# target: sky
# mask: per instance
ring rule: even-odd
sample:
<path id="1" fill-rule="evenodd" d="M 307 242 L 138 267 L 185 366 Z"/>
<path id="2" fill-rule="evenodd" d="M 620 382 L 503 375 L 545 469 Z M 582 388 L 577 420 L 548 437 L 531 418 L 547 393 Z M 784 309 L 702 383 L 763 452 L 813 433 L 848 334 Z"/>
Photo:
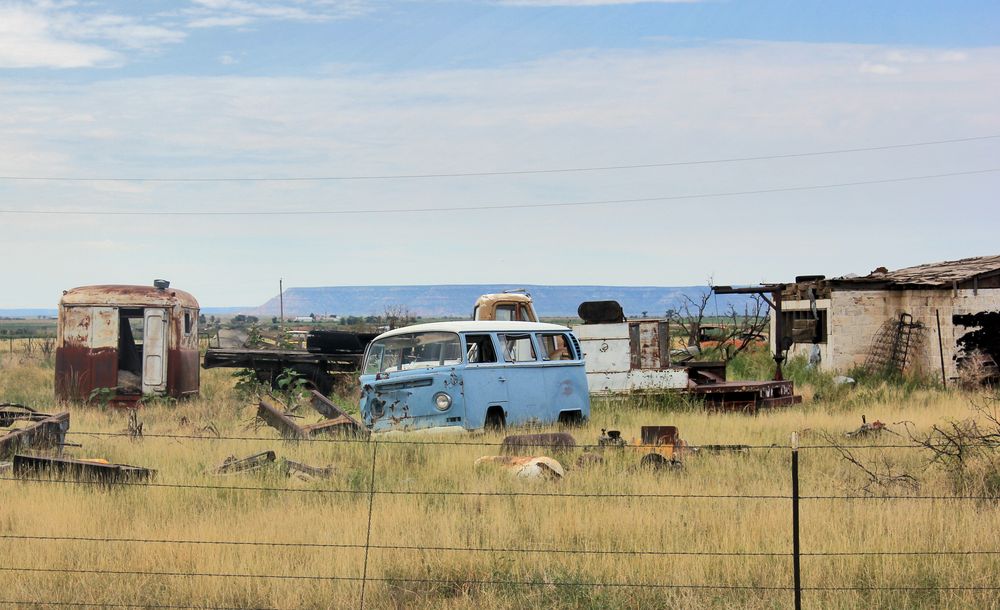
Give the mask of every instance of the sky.
<path id="1" fill-rule="evenodd" d="M 838 275 L 999 253 L 1000 124 L 1000 2 L 819 1 L 440 0 L 431 2 L 370 0 L 0 1 L 0 308 L 54 307 L 64 288 L 97 283 L 148 284 L 161 277 L 194 294 L 204 306 L 258 305 L 276 294 L 279 277 L 290 286 L 496 283 L 684 286 L 790 281 L 798 274 Z"/>

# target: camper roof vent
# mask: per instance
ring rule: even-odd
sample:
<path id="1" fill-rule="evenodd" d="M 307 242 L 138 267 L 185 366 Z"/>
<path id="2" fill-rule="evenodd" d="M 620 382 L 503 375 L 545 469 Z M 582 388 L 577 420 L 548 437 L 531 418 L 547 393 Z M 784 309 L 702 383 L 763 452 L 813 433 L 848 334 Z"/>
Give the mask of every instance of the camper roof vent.
<path id="1" fill-rule="evenodd" d="M 169 280 L 158 279 L 154 279 L 153 286 L 158 290 L 164 291 L 169 288 L 170 284 Z"/>

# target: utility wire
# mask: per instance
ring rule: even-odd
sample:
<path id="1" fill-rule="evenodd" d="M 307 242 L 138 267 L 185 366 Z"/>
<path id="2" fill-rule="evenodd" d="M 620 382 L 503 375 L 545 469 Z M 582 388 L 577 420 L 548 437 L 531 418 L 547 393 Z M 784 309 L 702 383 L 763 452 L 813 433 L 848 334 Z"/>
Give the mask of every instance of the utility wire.
<path id="1" fill-rule="evenodd" d="M 986 174 L 1000 172 L 1000 167 L 975 170 L 837 183 L 736 191 L 727 191 L 637 198 L 522 204 L 493 204 L 474 206 L 405 208 L 385 208 L 333 210 L 264 210 L 208 211 L 56 210 L 0 209 L 0 214 L 39 215 L 130 216 L 303 216 L 419 213 L 558 208 L 626 204 L 733 197 L 752 195 L 810 191 L 869 185 L 898 183 L 952 177 Z"/>
<path id="2" fill-rule="evenodd" d="M 767 155 L 624 165 L 532 169 L 503 171 L 463 172 L 448 172 L 417 174 L 358 175 L 336 176 L 251 177 L 88 177 L 1 175 L 0 180 L 17 181 L 85 182 L 156 182 L 160 183 L 183 182 L 193 183 L 202 182 L 286 182 L 357 181 L 475 177 L 592 172 L 704 165 L 798 158 L 911 148 L 989 140 L 1000 138 L 1000 134 L 877 146 Z"/>

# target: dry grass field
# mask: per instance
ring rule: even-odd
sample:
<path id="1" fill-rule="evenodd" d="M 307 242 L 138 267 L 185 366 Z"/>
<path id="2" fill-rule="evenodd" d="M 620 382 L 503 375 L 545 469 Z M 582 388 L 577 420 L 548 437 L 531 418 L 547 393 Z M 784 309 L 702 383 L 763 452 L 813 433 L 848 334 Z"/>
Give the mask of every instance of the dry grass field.
<path id="1" fill-rule="evenodd" d="M 755 416 L 708 414 L 684 404 L 635 399 L 596 401 L 591 422 L 572 431 L 580 444 L 594 443 L 602 428 L 615 428 L 631 439 L 643 424 L 674 424 L 691 445 L 737 443 L 762 447 L 744 453 L 704 452 L 689 456 L 680 471 L 640 470 L 638 453 L 606 449 L 604 462 L 584 468 L 573 467 L 580 450 L 556 455 L 569 469 L 559 481 L 515 480 L 502 470 L 473 468 L 475 458 L 496 453 L 500 435 L 384 439 L 378 442 L 286 442 L 270 429 L 252 427 L 253 406 L 234 392 L 231 374 L 219 369 L 203 372 L 202 398 L 179 404 L 149 404 L 138 413 L 146 435 L 144 439 L 86 434 L 119 432 L 127 427 L 124 412 L 73 404 L 69 454 L 157 468 L 152 485 L 105 486 L 31 481 L 0 480 L 0 600 L 23 607 L 52 607 L 28 602 L 138 607 L 330 608 L 359 607 L 368 538 L 365 608 L 789 608 L 792 602 L 790 452 L 786 447 L 791 432 L 800 430 L 802 445 L 827 445 L 826 433 L 844 443 L 876 446 L 850 450 L 864 465 L 915 475 L 920 488 L 888 487 L 865 493 L 866 475 L 834 449 L 803 449 L 800 455 L 803 606 L 810 608 L 1000 608 L 1000 506 L 996 500 L 912 497 L 996 494 L 996 489 L 973 477 L 960 484 L 943 469 L 929 464 L 926 449 L 877 448 L 906 440 L 890 434 L 871 440 L 850 440 L 842 434 L 859 426 L 862 414 L 888 422 L 910 421 L 914 431 L 972 415 L 973 394 L 881 385 L 859 387 L 825 398 L 805 386 L 806 404 Z M 38 355 L 0 354 L 0 399 L 52 410 L 52 365 Z M 215 476 L 210 470 L 229 455 L 244 456 L 267 448 L 284 458 L 335 468 L 330 480 L 303 481 L 280 473 Z M 373 450 L 376 454 L 374 496 L 369 496 Z M 254 440 L 217 439 L 207 426 L 227 437 L 250 437 Z"/>

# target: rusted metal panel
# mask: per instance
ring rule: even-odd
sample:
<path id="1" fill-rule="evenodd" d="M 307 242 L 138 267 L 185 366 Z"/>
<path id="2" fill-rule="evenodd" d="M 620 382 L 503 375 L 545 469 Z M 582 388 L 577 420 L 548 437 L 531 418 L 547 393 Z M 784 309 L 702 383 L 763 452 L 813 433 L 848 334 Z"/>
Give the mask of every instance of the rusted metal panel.
<path id="1" fill-rule="evenodd" d="M 577 442 L 571 434 L 563 432 L 561 433 L 546 433 L 511 435 L 504 438 L 501 445 L 501 454 L 514 454 L 521 453 L 525 450 L 542 448 L 552 451 L 576 448 Z"/>
<path id="2" fill-rule="evenodd" d="M 0 437 L 0 459 L 5 459 L 24 449 L 37 449 L 60 448 L 65 441 L 65 434 L 69 428 L 70 416 L 69 412 L 62 412 L 36 421 L 23 428 L 8 432 Z"/>
<path id="3" fill-rule="evenodd" d="M 171 288 L 161 290 L 151 286 L 123 285 L 95 285 L 75 288 L 63 292 L 61 302 L 62 306 L 77 305 L 102 305 L 124 307 L 172 307 L 177 306 L 198 309 L 199 305 L 196 299 L 190 294 L 184 291 Z"/>
<path id="4" fill-rule="evenodd" d="M 659 368 L 666 368 L 671 365 L 670 354 L 671 347 L 670 343 L 669 322 L 665 320 L 661 320 L 657 322 L 657 330 L 659 353 Z"/>
<path id="5" fill-rule="evenodd" d="M 88 348 L 90 344 L 91 307 L 65 307 L 60 313 L 59 325 L 62 331 L 63 345 Z"/>
<path id="6" fill-rule="evenodd" d="M 170 349 L 167 355 L 167 382 L 168 394 L 175 398 L 181 398 L 198 394 L 200 385 L 200 372 L 199 353 L 197 349 Z"/>
<path id="7" fill-rule="evenodd" d="M 105 348 L 93 350 L 85 347 L 68 346 L 57 348 L 55 368 L 55 391 L 58 398 L 68 400 L 87 400 L 93 390 L 99 388 L 114 388 L 117 383 L 117 349 Z"/>
<path id="8" fill-rule="evenodd" d="M 117 308 L 111 307 L 90 307 L 91 315 L 90 325 L 91 329 L 89 347 L 93 349 L 104 348 L 112 348 L 117 349 L 118 333 L 118 313 Z"/>
<path id="9" fill-rule="evenodd" d="M 276 460 L 276 452 L 269 450 L 238 459 L 236 456 L 228 456 L 213 472 L 213 474 L 220 475 L 224 475 L 238 473 L 243 473 L 260 469 L 273 464 Z"/>
<path id="10" fill-rule="evenodd" d="M 650 320 L 633 323 L 638 325 L 640 369 L 659 369 L 666 368 L 669 364 L 669 349 L 668 344 L 669 338 L 666 332 L 667 322 L 658 320 Z"/>
<path id="11" fill-rule="evenodd" d="M 635 322 L 629 325 L 629 349 L 630 369 L 634 370 L 643 368 L 640 344 L 641 344 L 640 328 Z"/>
<path id="12" fill-rule="evenodd" d="M 257 416 L 268 425 L 277 430 L 282 437 L 296 439 L 303 439 L 308 437 L 308 433 L 294 421 L 280 410 L 265 401 L 260 401 L 258 407 Z"/>
<path id="13" fill-rule="evenodd" d="M 705 400 L 706 407 L 711 410 L 726 411 L 741 411 L 749 413 L 756 413 L 757 409 L 792 405 L 801 403 L 801 397 L 794 394 L 793 382 L 788 380 L 780 381 L 737 381 L 697 386 L 690 390 L 693 394 L 702 396 Z"/>
<path id="14" fill-rule="evenodd" d="M 339 431 L 357 435 L 368 436 L 369 432 L 365 426 L 319 392 L 312 390 L 311 395 L 310 405 L 318 412 L 329 419 L 331 426 L 339 426 Z"/>

